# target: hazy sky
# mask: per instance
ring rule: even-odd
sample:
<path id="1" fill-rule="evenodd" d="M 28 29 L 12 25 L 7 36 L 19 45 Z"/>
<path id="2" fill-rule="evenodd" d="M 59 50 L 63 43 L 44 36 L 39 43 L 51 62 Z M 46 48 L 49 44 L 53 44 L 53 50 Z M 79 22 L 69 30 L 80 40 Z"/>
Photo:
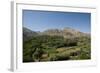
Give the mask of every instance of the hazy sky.
<path id="1" fill-rule="evenodd" d="M 89 32 L 90 34 L 91 26 L 91 14 L 89 13 L 82 13 L 76 12 L 78 13 L 74 12 L 61 12 L 47 11 L 43 11 L 29 10 L 23 10 L 23 19 L 22 17 L 23 21 L 23 26 L 28 28 L 34 31 L 43 31 L 47 29 L 56 29 L 54 28 L 62 29 L 66 27 L 74 28 L 75 29 L 79 30 L 83 32 Z"/>

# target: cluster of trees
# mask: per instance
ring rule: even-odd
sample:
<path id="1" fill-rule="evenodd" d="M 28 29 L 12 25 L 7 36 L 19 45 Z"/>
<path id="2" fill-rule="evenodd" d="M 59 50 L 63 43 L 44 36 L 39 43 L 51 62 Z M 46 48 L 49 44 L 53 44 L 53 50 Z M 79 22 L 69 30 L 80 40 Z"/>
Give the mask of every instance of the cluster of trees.
<path id="1" fill-rule="evenodd" d="M 91 57 L 91 38 L 89 37 L 80 37 L 79 40 L 78 44 L 80 48 L 81 53 L 79 57 L 81 59 L 90 59 Z"/>
<path id="2" fill-rule="evenodd" d="M 39 62 L 39 58 L 41 58 L 41 55 L 46 52 L 43 50 L 48 49 L 56 49 L 62 47 L 76 46 L 77 45 L 77 41 L 74 39 L 64 39 L 64 37 L 60 36 L 54 36 L 42 35 L 40 36 L 33 36 L 32 39 L 28 40 L 29 41 L 24 41 L 23 44 L 23 61 L 29 61 L 27 62 L 31 61 L 35 61 L 36 58 Z"/>
<path id="3" fill-rule="evenodd" d="M 47 54 L 48 58 L 46 59 L 49 61 L 66 60 L 73 59 L 77 60 L 78 58 L 78 60 L 81 59 L 79 60 L 84 59 L 90 59 L 91 57 L 91 41 L 90 37 L 84 37 L 70 38 L 66 38 L 66 39 L 62 36 L 55 36 L 41 35 L 42 36 L 38 35 L 40 36 L 34 36 L 30 39 L 26 41 L 23 40 L 23 62 L 31 62 L 42 61 L 42 56 L 43 54 Z M 73 48 L 72 52 L 71 49 L 69 54 L 68 55 L 68 51 L 67 49 L 63 52 L 60 52 L 56 54 L 56 49 L 60 48 L 64 48 L 62 47 L 68 47 L 66 48 L 72 47 Z M 49 52 L 51 51 L 55 52 L 53 53 Z M 76 50 L 78 47 L 78 51 Z"/>

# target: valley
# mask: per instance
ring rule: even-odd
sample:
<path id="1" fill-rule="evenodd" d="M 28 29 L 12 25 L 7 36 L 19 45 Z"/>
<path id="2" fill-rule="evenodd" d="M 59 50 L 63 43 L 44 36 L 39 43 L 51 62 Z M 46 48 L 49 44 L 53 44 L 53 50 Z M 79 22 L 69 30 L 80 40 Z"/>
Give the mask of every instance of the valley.
<path id="1" fill-rule="evenodd" d="M 36 62 L 53 61 L 59 61 L 76 60 L 86 60 L 91 59 L 91 38 L 89 33 L 84 33 L 74 29 L 67 27 L 63 29 L 49 29 L 42 32 L 36 32 L 29 29 L 25 27 L 23 27 L 23 61 L 24 63 L 31 62 Z"/>

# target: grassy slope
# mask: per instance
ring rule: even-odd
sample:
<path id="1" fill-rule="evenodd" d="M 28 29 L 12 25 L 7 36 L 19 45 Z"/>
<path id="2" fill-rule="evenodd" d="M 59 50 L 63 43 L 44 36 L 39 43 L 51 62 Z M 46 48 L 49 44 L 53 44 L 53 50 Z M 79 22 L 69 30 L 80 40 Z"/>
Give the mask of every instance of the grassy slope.
<path id="1" fill-rule="evenodd" d="M 24 42 L 23 47 L 23 61 L 26 62 L 42 61 L 55 61 L 70 60 L 79 60 L 90 59 L 91 57 L 91 46 L 90 44 L 91 42 L 89 37 L 81 37 L 77 39 L 77 42 L 76 39 L 77 38 L 71 39 L 72 38 L 68 39 L 64 39 L 63 37 L 53 36 L 55 37 L 51 36 L 53 37 L 49 36 L 40 36 L 36 37 L 32 37 L 34 38 L 26 42 Z"/>

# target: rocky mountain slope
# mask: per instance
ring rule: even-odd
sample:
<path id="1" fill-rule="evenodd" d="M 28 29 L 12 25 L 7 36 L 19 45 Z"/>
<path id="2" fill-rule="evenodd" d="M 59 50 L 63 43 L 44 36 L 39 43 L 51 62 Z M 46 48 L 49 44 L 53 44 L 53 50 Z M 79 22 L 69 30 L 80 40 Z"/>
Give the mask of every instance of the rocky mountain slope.
<path id="1" fill-rule="evenodd" d="M 71 38 L 85 36 L 90 37 L 90 34 L 81 32 L 77 30 L 67 27 L 61 30 L 62 29 L 49 29 L 42 32 L 36 32 L 29 29 L 25 27 L 23 27 L 23 35 L 25 40 L 32 37 L 33 36 L 43 35 L 56 36 L 63 36 L 65 38 Z"/>
<path id="2" fill-rule="evenodd" d="M 37 34 L 37 33 L 25 27 L 23 27 L 23 40 L 26 41 L 27 41 L 27 40 L 32 38 L 32 36 L 36 36 Z"/>

